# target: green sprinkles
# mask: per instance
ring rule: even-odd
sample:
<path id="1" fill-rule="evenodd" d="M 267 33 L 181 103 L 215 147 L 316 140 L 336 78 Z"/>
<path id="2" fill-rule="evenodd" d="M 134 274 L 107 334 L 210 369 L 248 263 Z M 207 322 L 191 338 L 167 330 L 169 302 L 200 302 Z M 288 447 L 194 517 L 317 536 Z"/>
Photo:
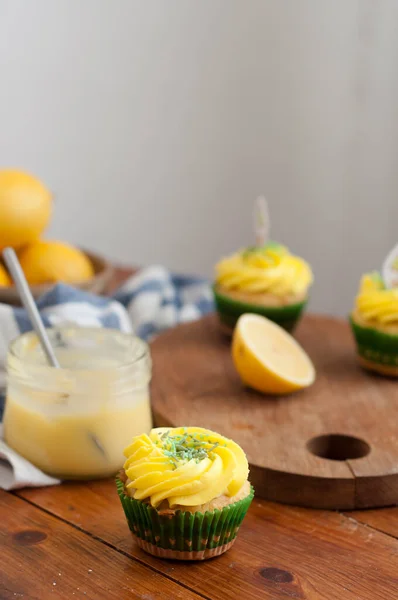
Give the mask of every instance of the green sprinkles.
<path id="1" fill-rule="evenodd" d="M 248 247 L 241 252 L 241 256 L 245 259 L 250 258 L 253 254 L 257 254 L 266 256 L 268 251 L 271 250 L 278 253 L 282 255 L 286 253 L 286 248 L 280 244 L 269 240 L 266 244 L 260 247 L 256 246 L 252 246 Z"/>
<path id="2" fill-rule="evenodd" d="M 178 464 L 182 462 L 184 463 L 193 460 L 198 463 L 208 457 L 214 461 L 214 450 L 220 445 L 219 442 L 206 441 L 204 435 L 194 433 L 190 434 L 185 432 L 181 435 L 171 435 L 168 429 L 160 437 L 164 455 L 168 457 L 174 468 L 177 468 Z M 159 444 L 156 440 L 155 444 Z"/>

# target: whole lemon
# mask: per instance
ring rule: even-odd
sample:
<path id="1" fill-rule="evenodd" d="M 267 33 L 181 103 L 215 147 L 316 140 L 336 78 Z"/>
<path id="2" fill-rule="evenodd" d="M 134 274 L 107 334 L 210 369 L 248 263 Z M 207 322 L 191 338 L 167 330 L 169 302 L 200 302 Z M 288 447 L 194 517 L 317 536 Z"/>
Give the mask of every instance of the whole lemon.
<path id="1" fill-rule="evenodd" d="M 29 174 L 15 170 L 1 170 L 0 175 L 0 250 L 7 246 L 18 248 L 34 240 L 38 239 L 48 224 L 51 215 L 52 199 L 49 190 L 37 179 Z"/>
<path id="2" fill-rule="evenodd" d="M 94 274 L 94 270 L 91 262 L 87 256 L 80 250 L 66 243 L 55 241 L 38 240 L 26 246 L 19 251 L 18 256 L 23 270 L 27 279 L 30 284 L 36 284 L 62 282 L 72 284 L 79 283 L 91 278 Z"/>
<path id="3" fill-rule="evenodd" d="M 0 286 L 10 286 L 11 284 L 11 280 L 8 274 L 8 273 L 2 264 L 0 264 Z"/>

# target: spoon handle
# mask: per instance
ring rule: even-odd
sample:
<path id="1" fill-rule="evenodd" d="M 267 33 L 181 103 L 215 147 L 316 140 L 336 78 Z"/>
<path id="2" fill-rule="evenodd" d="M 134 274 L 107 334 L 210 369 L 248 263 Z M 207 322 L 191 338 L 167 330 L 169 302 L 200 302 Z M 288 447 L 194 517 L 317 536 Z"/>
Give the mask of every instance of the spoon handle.
<path id="1" fill-rule="evenodd" d="M 44 351 L 51 366 L 59 368 L 60 365 L 52 347 L 42 320 L 33 297 L 17 256 L 12 248 L 5 248 L 3 252 L 3 258 L 15 284 L 19 294 L 22 303 L 28 314 L 34 329 L 39 338 Z"/>

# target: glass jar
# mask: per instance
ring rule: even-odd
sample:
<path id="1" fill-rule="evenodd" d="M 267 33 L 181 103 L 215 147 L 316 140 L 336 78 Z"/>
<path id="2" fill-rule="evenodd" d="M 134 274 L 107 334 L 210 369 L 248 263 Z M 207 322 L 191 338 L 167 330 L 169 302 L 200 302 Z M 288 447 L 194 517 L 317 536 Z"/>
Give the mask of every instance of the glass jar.
<path id="1" fill-rule="evenodd" d="M 47 329 L 52 344 L 61 366 L 60 370 L 49 366 L 35 333 L 31 332 L 23 334 L 10 344 L 7 359 L 7 391 L 4 418 L 4 435 L 6 443 L 17 452 L 46 473 L 64 479 L 87 479 L 112 476 L 124 463 L 123 450 L 135 435 L 150 431 L 152 424 L 149 394 L 149 385 L 151 374 L 151 361 L 148 345 L 138 338 L 111 329 L 68 327 Z"/>

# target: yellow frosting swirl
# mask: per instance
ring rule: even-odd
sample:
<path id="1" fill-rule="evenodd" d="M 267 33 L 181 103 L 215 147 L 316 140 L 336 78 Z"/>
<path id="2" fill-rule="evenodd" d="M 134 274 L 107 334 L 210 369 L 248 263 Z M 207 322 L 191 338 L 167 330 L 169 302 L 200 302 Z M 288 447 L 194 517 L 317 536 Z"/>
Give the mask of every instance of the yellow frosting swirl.
<path id="1" fill-rule="evenodd" d="M 262 248 L 252 248 L 239 252 L 220 261 L 216 266 L 216 283 L 228 290 L 239 290 L 255 294 L 268 293 L 278 296 L 293 295 L 305 295 L 313 280 L 312 272 L 308 263 L 302 259 L 293 255 L 283 246 L 274 243 L 270 243 Z"/>
<path id="2" fill-rule="evenodd" d="M 127 459 L 124 465 L 125 472 L 130 481 L 126 487 L 134 490 L 134 498 L 138 500 L 149 499 L 151 506 L 156 507 L 166 499 L 171 507 L 178 505 L 187 506 L 196 506 L 207 503 L 223 494 L 233 496 L 239 492 L 248 477 L 248 463 L 244 452 L 235 442 L 209 430 L 196 427 L 171 428 L 153 428 L 149 435 L 145 434 L 135 437 L 124 453 Z"/>
<path id="3" fill-rule="evenodd" d="M 398 288 L 386 289 L 381 277 L 378 273 L 373 273 L 362 276 L 359 292 L 357 296 L 355 305 L 358 312 L 364 320 L 378 323 L 382 325 L 398 324 Z"/>

